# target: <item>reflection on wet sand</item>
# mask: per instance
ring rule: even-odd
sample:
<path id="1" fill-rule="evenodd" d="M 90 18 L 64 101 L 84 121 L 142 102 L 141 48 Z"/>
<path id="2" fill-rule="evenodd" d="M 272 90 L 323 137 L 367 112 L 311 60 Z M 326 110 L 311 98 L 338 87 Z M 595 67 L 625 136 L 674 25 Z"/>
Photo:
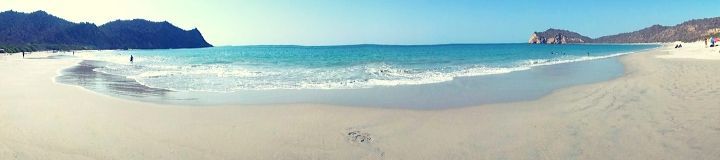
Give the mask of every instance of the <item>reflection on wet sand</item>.
<path id="1" fill-rule="evenodd" d="M 145 86 L 132 79 L 116 75 L 107 74 L 94 71 L 95 68 L 99 68 L 100 64 L 105 62 L 86 60 L 80 63 L 76 66 L 63 70 L 62 75 L 57 77 L 58 82 L 67 84 L 78 85 L 97 92 L 108 92 L 116 95 L 140 98 L 166 99 L 168 94 L 171 90 L 153 88 Z"/>

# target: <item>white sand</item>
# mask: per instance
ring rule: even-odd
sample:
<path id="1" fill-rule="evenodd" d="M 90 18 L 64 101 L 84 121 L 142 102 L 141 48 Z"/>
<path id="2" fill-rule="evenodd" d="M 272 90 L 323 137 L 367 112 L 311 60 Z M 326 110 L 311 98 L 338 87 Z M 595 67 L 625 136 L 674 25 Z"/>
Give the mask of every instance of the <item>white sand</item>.
<path id="1" fill-rule="evenodd" d="M 664 44 L 662 51 L 667 52 L 664 54 L 658 55 L 659 58 L 682 59 L 690 59 L 713 60 L 720 60 L 720 47 L 711 47 L 705 46 L 704 41 L 697 41 L 699 42 L 687 43 L 680 43 L 680 42 Z M 684 46 L 681 48 L 675 48 L 673 47 L 678 44 L 682 44 Z"/>
<path id="2" fill-rule="evenodd" d="M 707 60 L 655 58 L 662 55 L 690 54 L 690 47 L 686 50 L 670 51 L 662 49 L 622 57 L 627 69 L 627 75 L 611 81 L 562 89 L 535 101 L 441 110 L 410 110 L 376 109 L 304 104 L 265 106 L 234 106 L 200 107 L 157 105 L 119 99 L 93 93 L 78 87 L 53 83 L 52 79 L 59 69 L 74 64 L 77 60 L 59 59 L 19 59 L 19 55 L 0 57 L 0 113 L 0 159 L 275 159 L 717 159 L 720 155 L 720 62 Z M 361 131 L 360 138 L 369 137 L 371 141 L 359 142 L 346 134 L 352 131 Z"/>

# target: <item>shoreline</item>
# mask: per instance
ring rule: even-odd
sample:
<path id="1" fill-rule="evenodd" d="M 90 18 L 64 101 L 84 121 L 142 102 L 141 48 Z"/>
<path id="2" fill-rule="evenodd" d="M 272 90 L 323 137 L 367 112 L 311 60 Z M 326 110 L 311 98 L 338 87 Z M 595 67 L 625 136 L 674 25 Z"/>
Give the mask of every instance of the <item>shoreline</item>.
<path id="1" fill-rule="evenodd" d="M 379 72 L 384 69 L 390 72 L 381 72 L 390 76 L 385 76 L 349 79 L 345 81 L 332 79 L 324 81 L 318 80 L 309 81 L 295 80 L 289 82 L 279 80 L 277 85 L 267 84 L 256 84 L 251 81 L 238 85 L 220 85 L 224 88 L 213 88 L 214 85 L 198 87 L 187 87 L 190 85 L 167 85 L 151 82 L 146 79 L 156 79 L 168 81 L 173 80 L 162 79 L 170 72 L 177 72 L 177 70 L 161 69 L 167 65 L 178 67 L 186 66 L 183 61 L 177 64 L 162 62 L 162 60 L 175 58 L 171 56 L 166 57 L 157 55 L 165 52 L 150 50 L 131 52 L 120 51 L 109 54 L 97 54 L 97 56 L 82 57 L 87 59 L 104 61 L 121 65 L 108 69 L 101 69 L 100 72 L 129 77 L 145 85 L 152 87 L 178 91 L 218 92 L 223 93 L 238 91 L 243 91 L 314 89 L 359 89 L 379 87 L 406 86 L 446 82 L 459 77 L 469 77 L 487 75 L 504 74 L 509 72 L 522 71 L 534 67 L 605 58 L 653 48 L 658 45 L 637 45 L 640 47 L 616 47 L 621 45 L 609 48 L 597 47 L 591 47 L 584 49 L 572 49 L 572 45 L 563 45 L 570 47 L 550 46 L 535 46 L 524 44 L 506 44 L 526 49 L 533 49 L 536 53 L 525 55 L 527 59 L 518 59 L 514 61 L 500 62 L 480 62 L 449 66 L 444 66 L 452 69 L 446 69 L 442 66 L 425 70 L 409 71 L 416 75 L 394 74 L 416 69 L 418 68 L 402 68 L 407 66 L 386 65 L 380 62 L 378 66 L 348 65 L 338 71 L 346 72 L 353 67 L 367 67 L 372 70 L 365 72 Z M 158 67 L 162 68 L 148 71 L 142 69 L 140 74 L 126 73 L 129 68 L 122 66 L 130 66 L 126 58 L 118 55 L 130 56 L 130 54 L 138 54 L 140 62 L 147 61 L 151 63 L 137 63 L 141 67 Z M 233 70 L 225 72 L 238 72 L 239 76 L 267 76 L 264 72 L 275 72 L 265 70 L 255 69 L 251 66 L 244 66 L 238 70 Z M 569 56 L 553 54 L 558 47 L 572 50 Z M 239 50 L 258 50 L 250 46 L 249 48 L 239 48 Z M 473 46 L 485 46 L 494 44 L 469 44 Z M 233 77 L 222 73 L 216 73 L 212 74 L 222 74 L 221 77 Z M 209 79 L 193 79 L 188 80 L 198 81 L 209 80 Z M 237 81 L 245 81 L 244 79 L 228 79 Z M 206 51 L 197 51 L 210 53 L 215 51 L 210 50 Z M 586 51 L 594 54 L 585 56 Z M 319 69 L 324 68 L 315 66 L 310 68 Z M 364 62 L 372 65 L 376 62 Z M 218 63 L 223 64 L 227 61 L 219 61 Z M 220 79 L 215 81 L 229 80 L 227 79 Z M 423 46 L 409 46 L 414 48 Z M 204 63 L 217 63 L 213 61 Z M 151 71 L 150 75 L 144 74 Z M 207 78 L 213 78 L 213 76 L 207 76 Z M 131 70 L 138 70 L 136 67 Z M 508 56 L 509 59 L 515 58 Z M 395 50 L 391 48 L 387 50 Z M 211 59 L 216 57 L 208 57 Z"/>
<path id="2" fill-rule="evenodd" d="M 720 68 L 717 61 L 655 58 L 673 51 L 663 47 L 651 51 L 622 56 L 620 60 L 625 64 L 625 74 L 621 77 L 603 82 L 570 87 L 554 91 L 538 100 L 438 110 L 417 110 L 364 108 L 309 104 L 196 107 L 183 107 L 145 103 L 106 96 L 74 86 L 58 84 L 43 78 L 55 77 L 58 67 L 73 65 L 67 61 L 2 59 L 0 71 L 15 76 L 0 78 L 0 132 L 0 159 L 295 159 L 710 159 L 720 156 L 720 106 L 720 77 L 716 76 Z"/>
<path id="3" fill-rule="evenodd" d="M 576 85 L 569 86 L 552 90 L 551 92 L 540 97 L 529 100 L 485 104 L 460 107 L 451 107 L 438 110 L 469 108 L 483 106 L 503 105 L 517 103 L 521 103 L 537 101 L 553 95 L 556 92 L 569 89 L 570 88 L 579 87 L 612 81 L 625 77 L 628 73 L 628 67 L 626 66 L 628 62 L 624 62 L 625 57 L 635 54 L 642 54 L 665 51 L 673 51 L 668 49 L 672 43 L 639 43 L 636 45 L 656 44 L 661 45 L 655 48 L 614 54 L 604 57 L 595 59 L 575 61 L 567 63 L 578 63 L 614 58 L 616 58 L 623 63 L 624 73 L 620 76 L 610 79 L 602 81 Z M 88 60 L 78 59 L 73 62 L 68 62 L 70 65 L 59 66 L 55 71 L 56 75 L 50 78 L 53 84 L 57 85 L 70 86 L 84 91 L 85 92 L 109 98 L 132 102 L 145 103 L 152 105 L 165 106 L 192 106 L 196 104 L 190 104 L 162 103 L 136 100 L 100 93 L 84 87 L 83 86 L 57 82 L 57 78 L 62 75 L 62 72 L 73 67 L 79 66 L 81 62 Z M 375 109 L 395 109 L 406 110 L 403 108 L 398 108 L 392 107 L 388 108 L 382 107 L 372 107 L 350 106 L 327 104 L 305 103 L 281 103 L 277 104 L 230 104 L 208 105 L 203 105 L 203 107 L 217 107 L 240 106 L 282 106 L 305 105 L 333 106 L 338 107 L 362 108 Z M 30 56 L 34 53 L 39 53 L 44 54 L 37 57 L 28 57 L 27 59 L 35 60 L 54 59 L 62 58 L 68 55 L 54 53 L 51 51 L 40 51 L 36 52 L 30 52 L 25 56 Z M 707 60 L 715 60 L 715 58 L 701 57 L 681 57 L 669 55 L 656 55 L 655 58 L 674 59 L 684 59 Z M 560 63 L 558 64 L 552 64 L 537 66 L 535 67 L 541 67 L 551 65 L 561 65 L 566 63 Z M 0 56 L 4 58 L 0 60 L 6 60 L 5 56 L 12 56 L 12 53 Z M 115 51 L 113 50 L 96 50 L 102 52 Z M 597 44 L 602 45 L 606 43 L 587 43 L 590 44 Z M 455 44 L 436 44 L 439 45 L 457 45 Z M 468 76 L 471 77 L 475 77 L 488 76 L 486 75 L 479 76 Z M 94 52 L 94 50 L 86 50 L 90 53 Z M 631 43 L 627 45 L 632 45 L 636 43 Z M 459 78 L 468 78 L 466 77 L 456 77 Z M 420 85 L 429 85 L 427 84 L 417 84 Z M 18 61 L 23 59 L 14 59 Z M 389 86 L 393 88 L 398 86 Z M 408 109 L 411 110 L 418 110 L 416 109 Z M 694 42 L 698 44 L 700 42 Z M 149 87 L 144 85 L 142 86 Z"/>
<path id="4" fill-rule="evenodd" d="M 377 86 L 369 88 L 339 89 L 288 89 L 266 90 L 252 90 L 228 92 L 180 91 L 152 88 L 133 79 L 95 71 L 81 71 L 76 73 L 72 70 L 84 70 L 79 68 L 94 68 L 104 66 L 92 64 L 106 62 L 96 62 L 92 60 L 83 60 L 77 65 L 69 67 L 55 79 L 60 79 L 60 83 L 81 86 L 96 93 L 137 101 L 147 102 L 157 104 L 206 106 L 210 107 L 221 105 L 266 105 L 299 103 L 312 104 L 338 105 L 359 107 L 380 108 L 433 109 L 446 109 L 500 103 L 535 100 L 547 95 L 553 91 L 571 86 L 595 83 L 617 78 L 623 71 L 617 71 L 618 66 L 623 70 L 618 58 L 625 55 L 648 51 L 653 49 L 642 49 L 605 55 L 558 61 L 551 61 L 544 63 L 533 64 L 524 69 L 511 72 L 485 75 L 456 77 L 448 81 L 420 84 L 384 86 Z M 570 80 L 559 80 L 554 77 L 563 77 Z M 469 99 L 461 97 L 484 97 Z"/>
<path id="5" fill-rule="evenodd" d="M 221 92 L 186 92 L 152 88 L 141 84 L 131 79 L 99 72 L 89 71 L 95 67 L 89 64 L 98 62 L 91 60 L 83 60 L 77 65 L 62 69 L 55 79 L 58 84 L 77 86 L 92 92 L 118 98 L 155 104 L 178 105 L 189 105 L 201 107 L 208 107 L 228 105 L 272 105 L 302 103 L 307 104 L 350 106 L 355 107 L 380 108 L 421 109 L 438 110 L 492 104 L 535 100 L 547 95 L 553 91 L 568 87 L 601 82 L 621 77 L 623 73 L 619 59 L 620 55 L 615 57 L 540 66 L 527 70 L 495 75 L 460 77 L 447 82 L 413 85 L 387 86 L 358 89 L 308 89 L 286 90 L 257 90 L 225 93 Z M 552 76 L 556 77 L 561 76 L 572 79 L 571 81 L 554 82 L 547 80 L 534 80 L 538 78 L 548 78 L 540 76 L 547 72 L 571 72 Z M 531 84 L 542 84 L 551 82 L 541 89 L 535 89 Z M 482 95 L 482 99 L 465 100 L 461 97 L 471 97 Z M 590 75 L 597 72 L 604 73 L 597 75 Z M 84 80 L 76 82 L 80 79 L 90 79 L 90 81 Z M 423 101 L 411 101 L 415 98 Z M 359 98 L 363 101 L 353 101 Z M 524 94 L 517 94 L 513 92 L 520 92 Z M 530 79 L 524 77 L 536 77 Z M 462 88 L 473 88 L 468 90 Z M 513 81 L 508 83 L 503 81 Z"/>

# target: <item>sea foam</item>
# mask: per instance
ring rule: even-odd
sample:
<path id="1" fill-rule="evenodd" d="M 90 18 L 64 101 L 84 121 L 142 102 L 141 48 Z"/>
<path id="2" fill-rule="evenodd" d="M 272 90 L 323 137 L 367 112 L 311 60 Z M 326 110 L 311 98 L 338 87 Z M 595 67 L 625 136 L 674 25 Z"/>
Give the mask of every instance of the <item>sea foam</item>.
<path id="1" fill-rule="evenodd" d="M 140 84 L 150 87 L 178 91 L 231 92 L 245 90 L 299 89 L 347 89 L 368 88 L 384 86 L 414 85 L 447 82 L 459 77 L 478 76 L 509 73 L 531 69 L 535 67 L 600 59 L 618 56 L 631 53 L 636 50 L 652 48 L 654 46 L 606 45 L 533 46 L 519 44 L 515 45 L 468 45 L 400 47 L 392 46 L 306 47 L 259 47 L 255 46 L 185 50 L 111 51 L 80 55 L 84 59 L 108 62 L 94 70 L 103 73 L 122 76 L 136 80 Z M 555 50 L 561 50 L 569 53 L 561 55 L 548 54 Z M 128 60 L 130 54 L 137 60 L 131 64 Z"/>

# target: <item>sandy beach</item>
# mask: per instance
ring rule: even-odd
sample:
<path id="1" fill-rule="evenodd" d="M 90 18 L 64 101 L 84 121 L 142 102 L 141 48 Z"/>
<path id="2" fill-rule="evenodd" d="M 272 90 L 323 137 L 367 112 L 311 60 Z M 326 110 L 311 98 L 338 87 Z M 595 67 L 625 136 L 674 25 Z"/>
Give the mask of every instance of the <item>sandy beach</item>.
<path id="1" fill-rule="evenodd" d="M 162 105 L 131 101 L 94 93 L 83 88 L 53 82 L 60 70 L 78 63 L 78 59 L 21 59 L 20 54 L 0 56 L 0 129 L 0 159 L 279 159 L 717 159 L 720 155 L 720 63 L 720 54 L 717 49 L 688 44 L 679 50 L 667 47 L 621 57 L 626 68 L 625 76 L 609 81 L 560 89 L 538 100 L 441 110 L 416 110 L 363 108 L 308 104 L 261 106 L 226 106 L 204 107 Z M 41 53 L 27 57 L 40 57 Z"/>

